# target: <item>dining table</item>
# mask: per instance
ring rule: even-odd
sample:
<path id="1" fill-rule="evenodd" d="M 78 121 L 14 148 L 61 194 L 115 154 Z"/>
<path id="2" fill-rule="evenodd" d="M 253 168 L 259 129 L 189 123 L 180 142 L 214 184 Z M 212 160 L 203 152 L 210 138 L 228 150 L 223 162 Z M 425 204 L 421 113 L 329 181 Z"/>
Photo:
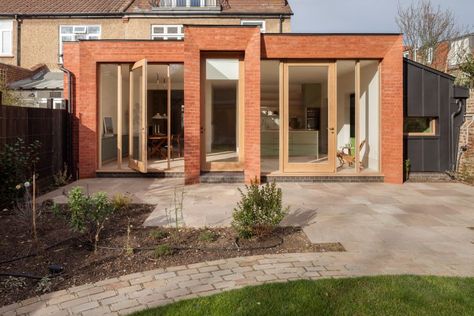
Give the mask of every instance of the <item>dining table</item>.
<path id="1" fill-rule="evenodd" d="M 151 148 L 150 157 L 152 157 L 156 154 L 158 153 L 158 154 L 161 159 L 167 159 L 167 151 L 163 151 L 162 149 L 164 149 L 167 144 L 168 136 L 165 134 L 155 134 L 157 135 L 152 135 L 148 136 L 148 140 L 150 148 Z"/>

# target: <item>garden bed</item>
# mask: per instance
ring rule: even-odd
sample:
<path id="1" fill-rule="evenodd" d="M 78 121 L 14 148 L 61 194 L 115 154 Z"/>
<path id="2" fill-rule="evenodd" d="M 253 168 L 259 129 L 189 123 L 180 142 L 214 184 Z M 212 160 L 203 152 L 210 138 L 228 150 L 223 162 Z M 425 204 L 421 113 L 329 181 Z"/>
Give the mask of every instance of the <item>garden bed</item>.
<path id="1" fill-rule="evenodd" d="M 47 292 L 137 272 L 166 267 L 227 258 L 263 254 L 345 251 L 340 243 L 322 244 L 311 244 L 300 228 L 279 228 L 268 236 L 248 240 L 236 239 L 236 235 L 232 228 L 201 229 L 144 228 L 142 224 L 154 207 L 147 205 L 132 205 L 118 212 L 110 219 L 102 233 L 99 250 L 95 254 L 91 243 L 79 234 L 72 232 L 64 219 L 55 215 L 50 211 L 46 211 L 40 218 L 38 224 L 39 243 L 35 246 L 31 239 L 28 227 L 19 223 L 16 216 L 8 212 L 0 212 L 0 230 L 3 236 L 0 240 L 0 306 L 5 305 Z M 60 275 L 39 281 L 41 277 L 49 276 L 48 265 L 58 264 L 65 268 Z M 27 274 L 38 279 L 10 277 L 3 274 Z M 10 261 L 20 257 L 26 257 L 20 260 Z"/>

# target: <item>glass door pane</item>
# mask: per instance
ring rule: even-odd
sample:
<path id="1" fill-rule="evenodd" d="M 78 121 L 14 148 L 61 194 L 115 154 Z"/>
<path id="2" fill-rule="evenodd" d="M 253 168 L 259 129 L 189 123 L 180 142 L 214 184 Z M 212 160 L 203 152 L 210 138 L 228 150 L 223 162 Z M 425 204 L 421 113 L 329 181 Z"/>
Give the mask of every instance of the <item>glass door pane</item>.
<path id="1" fill-rule="evenodd" d="M 241 68 L 239 59 L 207 59 L 205 66 L 205 98 L 204 119 L 205 141 L 205 163 L 208 169 L 218 165 L 224 169 L 227 167 L 232 168 L 240 163 L 243 140 L 241 136 L 240 116 L 242 109 L 239 105 L 241 101 L 239 97 L 240 86 L 239 84 Z"/>
<path id="2" fill-rule="evenodd" d="M 303 172 L 319 171 L 326 172 L 332 172 L 334 167 L 334 142 L 335 138 L 333 94 L 334 90 L 333 81 L 334 64 L 291 64 L 286 66 L 285 90 L 286 94 L 285 99 L 285 143 L 287 144 L 285 152 L 286 171 Z"/>
<path id="3" fill-rule="evenodd" d="M 147 60 L 141 60 L 134 65 L 130 74 L 130 128 L 131 132 L 130 137 L 130 145 L 129 150 L 131 154 L 130 156 L 129 163 L 130 168 L 134 169 L 143 173 L 146 173 L 147 169 L 147 129 L 146 131 L 147 121 L 146 109 L 147 101 Z"/>

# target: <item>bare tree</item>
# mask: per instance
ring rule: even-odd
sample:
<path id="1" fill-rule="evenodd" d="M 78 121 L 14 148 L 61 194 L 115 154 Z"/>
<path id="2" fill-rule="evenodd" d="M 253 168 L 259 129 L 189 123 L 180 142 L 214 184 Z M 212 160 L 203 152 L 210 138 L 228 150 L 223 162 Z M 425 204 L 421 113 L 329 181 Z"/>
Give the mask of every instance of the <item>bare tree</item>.
<path id="1" fill-rule="evenodd" d="M 436 52 L 440 45 L 444 43 L 448 45 L 450 40 L 461 35 L 461 28 L 457 25 L 454 13 L 448 9 L 444 10 L 439 6 L 435 7 L 430 0 L 417 0 L 405 7 L 398 3 L 398 14 L 396 21 L 400 30 L 404 35 L 404 43 L 411 56 L 414 60 L 424 64 L 428 64 L 436 59 Z"/>

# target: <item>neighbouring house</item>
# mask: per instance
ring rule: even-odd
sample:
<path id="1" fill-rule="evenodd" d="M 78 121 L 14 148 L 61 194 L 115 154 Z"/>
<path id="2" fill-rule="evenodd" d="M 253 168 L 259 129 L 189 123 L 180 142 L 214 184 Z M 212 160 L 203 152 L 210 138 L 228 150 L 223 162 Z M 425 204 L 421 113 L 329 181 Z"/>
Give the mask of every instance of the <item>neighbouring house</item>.
<path id="1" fill-rule="evenodd" d="M 246 0 L 164 0 L 160 1 L 138 0 L 52 0 L 48 1 L 30 0 L 1 0 L 0 5 L 0 62 L 25 68 L 31 68 L 38 64 L 45 64 L 51 73 L 45 74 L 41 79 L 31 77 L 29 83 L 22 82 L 14 85 L 15 89 L 21 90 L 22 103 L 31 106 L 45 106 L 47 98 L 59 106 L 62 97 L 63 85 L 57 86 L 57 78 L 61 72 L 63 43 L 85 39 L 133 39 L 180 40 L 183 36 L 183 25 L 203 24 L 216 25 L 258 25 L 262 32 L 279 33 L 290 31 L 291 9 L 285 0 L 250 1 Z"/>
<path id="2" fill-rule="evenodd" d="M 446 173 L 454 174 L 458 167 L 460 127 L 463 123 L 466 110 L 466 101 L 469 96 L 469 89 L 454 85 L 455 77 L 408 59 L 404 59 L 404 158 L 410 162 L 410 171 L 416 174 L 415 179 L 422 180 L 435 180 L 447 177 Z"/>

